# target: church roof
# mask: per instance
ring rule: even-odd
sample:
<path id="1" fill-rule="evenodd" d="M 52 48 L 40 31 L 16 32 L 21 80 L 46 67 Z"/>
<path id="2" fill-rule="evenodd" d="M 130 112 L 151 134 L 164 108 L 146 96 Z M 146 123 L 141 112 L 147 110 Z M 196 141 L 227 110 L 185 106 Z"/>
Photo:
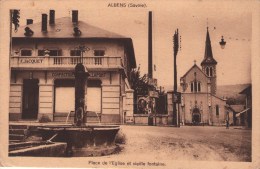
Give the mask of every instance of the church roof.
<path id="1" fill-rule="evenodd" d="M 211 44 L 210 37 L 208 29 L 208 28 L 207 26 L 206 40 L 205 45 L 205 49 L 204 58 L 202 62 L 201 61 L 201 65 L 210 64 L 215 64 L 213 65 L 217 64 L 217 62 L 213 57 L 212 49 Z"/>
<path id="2" fill-rule="evenodd" d="M 194 64 L 181 78 L 184 78 L 193 68 L 197 67 L 199 71 L 200 70 L 202 73 L 203 74 L 207 77 L 208 77 L 201 69 L 201 68 L 196 65 L 198 64 Z"/>

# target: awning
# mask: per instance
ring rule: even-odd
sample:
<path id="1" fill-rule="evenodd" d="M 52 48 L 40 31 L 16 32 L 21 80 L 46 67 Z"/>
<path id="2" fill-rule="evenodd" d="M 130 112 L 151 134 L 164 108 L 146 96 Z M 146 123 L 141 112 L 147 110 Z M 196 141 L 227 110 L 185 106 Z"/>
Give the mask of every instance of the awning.
<path id="1" fill-rule="evenodd" d="M 246 109 L 236 114 L 236 118 L 237 117 L 241 116 L 239 115 L 249 110 L 251 108 L 246 108 Z"/>

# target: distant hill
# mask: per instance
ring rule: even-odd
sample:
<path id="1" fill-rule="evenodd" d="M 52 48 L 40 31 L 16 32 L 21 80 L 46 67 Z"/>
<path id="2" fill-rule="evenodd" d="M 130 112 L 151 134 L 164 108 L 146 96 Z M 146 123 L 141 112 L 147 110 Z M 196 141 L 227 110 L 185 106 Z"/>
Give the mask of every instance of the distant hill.
<path id="1" fill-rule="evenodd" d="M 236 98 L 240 98 L 242 96 L 243 98 L 243 95 L 239 94 L 240 92 L 248 86 L 250 85 L 248 84 L 237 84 L 235 85 L 223 85 L 217 86 L 217 96 L 221 97 L 225 96 L 224 97 L 232 98 L 230 97 Z"/>

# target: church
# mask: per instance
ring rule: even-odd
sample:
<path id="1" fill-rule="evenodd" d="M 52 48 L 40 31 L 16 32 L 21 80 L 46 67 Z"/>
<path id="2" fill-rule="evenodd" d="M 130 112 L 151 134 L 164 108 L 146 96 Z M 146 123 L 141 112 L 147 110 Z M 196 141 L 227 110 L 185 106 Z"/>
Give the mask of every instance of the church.
<path id="1" fill-rule="evenodd" d="M 201 63 L 201 67 L 196 64 L 196 61 L 194 64 L 180 79 L 181 91 L 181 104 L 179 108 L 180 116 L 180 122 L 184 125 L 217 125 L 223 125 L 229 118 L 229 114 L 225 107 L 226 107 L 226 100 L 220 97 L 216 96 L 217 86 L 217 61 L 214 59 L 211 45 L 210 36 L 209 32 L 207 27 L 205 47 L 205 51 L 204 58 Z"/>

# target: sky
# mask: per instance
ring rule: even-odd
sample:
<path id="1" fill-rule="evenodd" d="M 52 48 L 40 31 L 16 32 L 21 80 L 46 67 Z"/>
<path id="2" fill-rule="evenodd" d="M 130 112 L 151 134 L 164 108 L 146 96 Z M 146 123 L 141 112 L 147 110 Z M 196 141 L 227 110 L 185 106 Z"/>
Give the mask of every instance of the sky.
<path id="1" fill-rule="evenodd" d="M 173 50 L 172 37 L 177 27 L 181 36 L 181 49 L 177 56 L 177 61 L 178 83 L 180 78 L 189 70 L 196 59 L 196 64 L 200 65 L 204 55 L 207 25 L 209 27 L 213 56 L 217 61 L 217 85 L 242 84 L 251 82 L 251 49 L 252 19 L 251 8 L 250 4 L 245 1 L 204 1 L 200 0 L 186 1 L 163 1 L 163 4 L 159 1 L 118 1 L 116 2 L 123 2 L 127 4 L 132 2 L 146 4 L 146 8 L 112 7 L 108 7 L 108 4 L 116 1 L 83 1 L 57 1 L 53 2 L 49 1 L 26 1 L 18 7 L 21 11 L 20 25 L 24 25 L 27 18 L 34 19 L 34 23 L 41 21 L 41 14 L 45 13 L 49 14 L 49 9 L 55 9 L 56 18 L 63 17 L 71 17 L 71 10 L 79 10 L 79 20 L 83 21 L 106 30 L 120 34 L 127 37 L 131 37 L 133 41 L 137 65 L 140 65 L 142 74 L 147 73 L 148 67 L 148 11 L 153 11 L 153 62 L 156 66 L 156 70 L 154 73 L 154 78 L 158 79 L 158 85 L 170 89 L 173 85 Z M 221 49 L 219 44 L 222 34 L 227 43 L 225 49 Z"/>

